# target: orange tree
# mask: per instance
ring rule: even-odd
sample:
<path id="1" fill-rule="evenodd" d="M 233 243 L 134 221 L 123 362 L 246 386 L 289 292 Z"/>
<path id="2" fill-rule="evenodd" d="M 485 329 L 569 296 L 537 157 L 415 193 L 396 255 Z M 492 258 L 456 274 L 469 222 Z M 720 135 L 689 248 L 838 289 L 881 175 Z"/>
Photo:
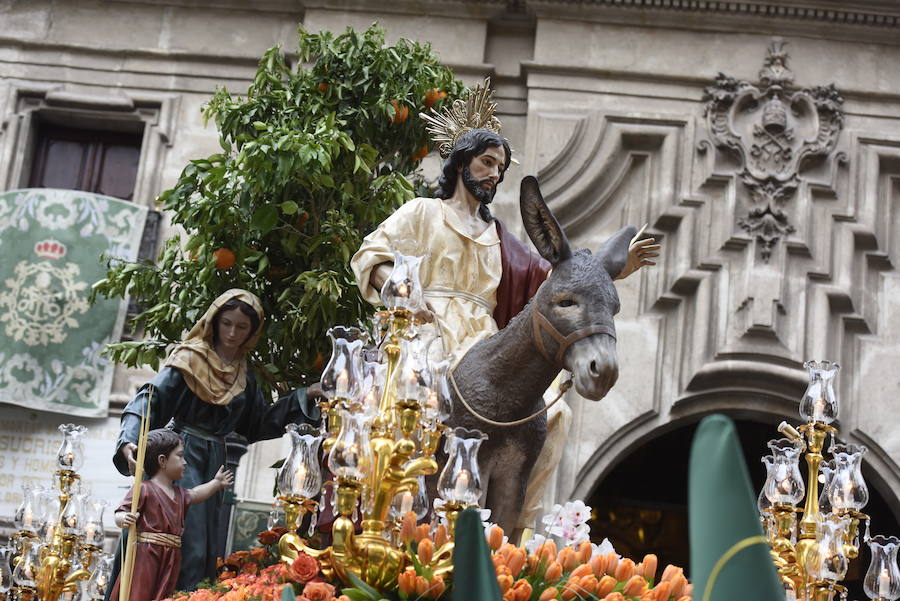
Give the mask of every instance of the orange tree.
<path id="1" fill-rule="evenodd" d="M 133 321 L 143 327 L 144 339 L 110 344 L 106 352 L 112 360 L 132 366 L 149 364 L 156 370 L 168 344 L 178 341 L 218 294 L 236 286 L 258 294 L 268 317 L 262 339 L 251 356 L 251 367 L 266 386 L 282 392 L 317 379 L 323 356 L 328 356 L 327 328 L 335 324 L 353 324 L 365 320 L 372 310 L 359 294 L 348 261 L 365 234 L 414 194 L 411 182 L 427 141 L 422 121 L 413 117 L 435 102 L 435 89 L 457 97 L 463 88 L 449 69 L 441 65 L 429 46 L 405 40 L 385 46 L 383 30 L 375 25 L 363 32 L 309 34 L 301 28 L 295 69 L 290 67 L 284 53 L 277 47 L 265 52 L 255 77 L 244 98 L 219 88 L 204 109 L 204 118 L 215 120 L 222 152 L 189 162 L 174 187 L 161 194 L 158 200 L 187 235 L 166 240 L 155 263 L 109 262 L 107 277 L 94 285 L 94 293 L 115 298 L 130 294 L 144 309 Z"/>

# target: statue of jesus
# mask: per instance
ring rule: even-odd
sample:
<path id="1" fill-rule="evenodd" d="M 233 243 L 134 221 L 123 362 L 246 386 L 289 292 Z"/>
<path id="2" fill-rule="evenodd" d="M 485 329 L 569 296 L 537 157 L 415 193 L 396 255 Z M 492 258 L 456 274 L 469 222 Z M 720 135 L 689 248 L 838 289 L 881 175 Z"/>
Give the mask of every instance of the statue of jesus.
<path id="1" fill-rule="evenodd" d="M 393 251 L 412 241 L 427 255 L 420 272 L 424 298 L 442 332 L 445 351 L 450 354 L 455 364 L 476 343 L 503 328 L 529 301 L 549 273 L 550 264 L 512 234 L 491 214 L 489 206 L 512 160 L 510 145 L 500 134 L 486 82 L 471 93 L 468 102 L 469 107 L 483 107 L 486 103 L 473 101 L 473 96 L 486 93 L 491 112 L 481 116 L 480 123 L 457 136 L 441 145 L 443 161 L 436 198 L 415 198 L 399 208 L 366 237 L 350 263 L 364 298 L 375 305 L 380 304 L 379 293 L 393 266 Z M 560 457 L 571 419 L 571 411 L 565 403 L 556 403 L 548 413 L 548 438 L 531 476 L 519 527 L 532 527 L 544 488 Z M 626 277 L 644 265 L 652 265 L 660 247 L 650 238 L 637 241 L 631 246 L 627 263 L 617 279 Z"/>

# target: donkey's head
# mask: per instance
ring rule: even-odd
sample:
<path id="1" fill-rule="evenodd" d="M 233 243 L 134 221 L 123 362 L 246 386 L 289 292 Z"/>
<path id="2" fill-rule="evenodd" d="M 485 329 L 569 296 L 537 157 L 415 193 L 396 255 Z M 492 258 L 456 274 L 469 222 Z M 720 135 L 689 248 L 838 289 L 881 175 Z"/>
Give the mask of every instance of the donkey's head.
<path id="1" fill-rule="evenodd" d="M 613 280 L 622 270 L 626 262 L 629 243 L 637 229 L 632 226 L 624 227 L 606 241 L 595 255 L 585 248 L 572 252 L 566 235 L 542 198 L 536 179 L 528 175 L 521 183 L 520 207 L 525 228 L 539 253 L 553 265 L 552 272 L 532 299 L 532 315 L 535 345 L 549 362 L 573 372 L 576 391 L 590 400 L 601 400 L 616 382 L 618 374 L 614 317 L 619 310 L 619 301 Z"/>

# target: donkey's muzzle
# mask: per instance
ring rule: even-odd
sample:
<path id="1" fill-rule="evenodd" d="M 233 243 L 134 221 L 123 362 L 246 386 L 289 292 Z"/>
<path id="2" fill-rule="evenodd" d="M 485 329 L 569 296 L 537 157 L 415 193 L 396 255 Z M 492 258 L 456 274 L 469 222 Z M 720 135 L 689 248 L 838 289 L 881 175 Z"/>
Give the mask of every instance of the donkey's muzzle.
<path id="1" fill-rule="evenodd" d="M 582 396 L 591 400 L 599 400 L 605 397 L 617 380 L 618 376 L 618 366 L 615 339 L 610 336 L 599 334 L 581 340 L 572 345 L 568 353 L 568 362 L 574 377 L 575 390 Z"/>

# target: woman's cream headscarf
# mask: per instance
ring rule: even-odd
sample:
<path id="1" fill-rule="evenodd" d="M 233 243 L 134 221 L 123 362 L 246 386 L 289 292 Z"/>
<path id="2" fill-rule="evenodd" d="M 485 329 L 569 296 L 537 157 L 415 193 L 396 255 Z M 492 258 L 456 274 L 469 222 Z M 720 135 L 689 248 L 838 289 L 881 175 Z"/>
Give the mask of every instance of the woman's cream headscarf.
<path id="1" fill-rule="evenodd" d="M 219 296 L 210 306 L 206 312 L 190 331 L 185 340 L 174 348 L 166 361 L 165 365 L 174 367 L 180 370 L 188 387 L 203 401 L 217 405 L 227 405 L 246 388 L 247 366 L 245 355 L 258 342 L 264 319 L 264 313 L 260 300 L 253 294 L 243 289 L 231 289 Z M 259 319 L 259 325 L 240 348 L 238 360 L 227 365 L 214 350 L 214 317 L 224 304 L 233 299 L 238 299 L 250 305 L 255 311 Z"/>

